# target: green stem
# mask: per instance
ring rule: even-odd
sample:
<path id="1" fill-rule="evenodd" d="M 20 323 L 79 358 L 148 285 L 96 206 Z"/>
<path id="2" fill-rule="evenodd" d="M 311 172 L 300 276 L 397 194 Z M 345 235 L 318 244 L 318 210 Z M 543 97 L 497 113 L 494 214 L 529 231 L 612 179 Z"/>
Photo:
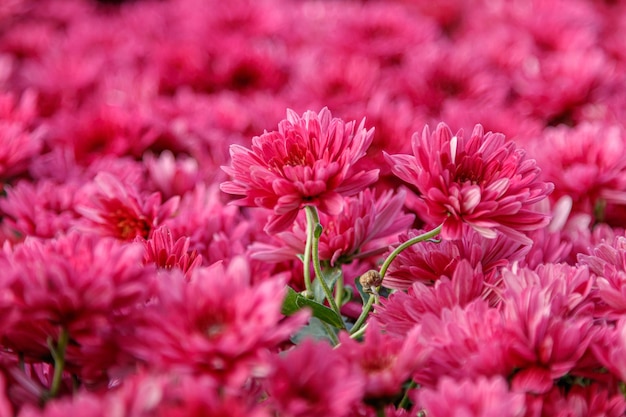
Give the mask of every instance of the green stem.
<path id="1" fill-rule="evenodd" d="M 406 241 L 399 246 L 386 258 L 381 267 L 380 272 L 380 278 L 383 280 L 387 270 L 395 258 L 405 249 L 415 244 L 432 238 L 439 234 L 442 228 L 443 224 L 441 224 L 434 229 Z M 375 296 L 371 294 L 367 302 L 363 307 L 362 312 L 349 333 L 353 335 L 359 331 L 367 318 L 375 300 Z"/>
<path id="2" fill-rule="evenodd" d="M 386 416 L 385 412 L 384 407 L 383 405 L 380 405 L 376 407 L 376 416 L 379 417 L 384 417 Z"/>
<path id="3" fill-rule="evenodd" d="M 372 293 L 363 307 L 360 315 L 350 331 L 350 334 L 353 336 L 359 331 L 365 322 L 373 305 L 375 300 L 375 297 Z"/>
<path id="4" fill-rule="evenodd" d="M 311 274 L 310 267 L 312 251 L 313 242 L 315 229 L 315 224 L 309 221 L 309 216 L 307 210 L 307 232 L 303 264 L 304 277 L 304 281 L 306 293 L 306 298 L 312 298 L 313 293 L 311 287 Z"/>
<path id="5" fill-rule="evenodd" d="M 49 394 L 49 398 L 53 398 L 57 395 L 60 388 L 63 373 L 65 365 L 65 356 L 67 345 L 69 341 L 69 331 L 64 327 L 62 326 L 56 348 L 51 352 L 54 360 L 54 371 L 53 378 Z"/>
<path id="6" fill-rule="evenodd" d="M 407 408 L 409 403 L 409 392 L 413 389 L 417 387 L 417 383 L 413 380 L 412 379 L 409 385 L 405 391 L 404 395 L 397 407 L 399 409 L 403 408 Z"/>
<path id="7" fill-rule="evenodd" d="M 308 232 L 307 241 L 309 234 L 313 236 L 312 249 L 312 256 L 314 269 L 317 280 L 318 279 L 332 310 L 336 312 L 340 317 L 341 315 L 332 293 L 325 280 L 322 271 L 319 256 L 319 239 L 321 226 L 319 222 L 319 216 L 316 207 L 312 206 L 307 206 L 305 207 L 307 218 L 307 228 Z"/>
<path id="8" fill-rule="evenodd" d="M 338 278 L 335 287 L 334 292 L 335 290 L 335 303 L 340 309 L 343 303 L 344 287 L 344 280 L 343 273 L 341 273 Z"/>
<path id="9" fill-rule="evenodd" d="M 322 321 L 320 321 L 324 327 L 325 330 L 331 341 L 333 346 L 338 346 L 339 344 L 339 340 L 336 335 L 331 326 L 326 323 Z"/>
<path id="10" fill-rule="evenodd" d="M 402 251 L 411 246 L 415 244 L 423 241 L 432 238 L 440 233 L 442 229 L 443 223 L 434 229 L 428 232 L 422 234 L 406 241 L 399 246 L 386 258 L 381 267 L 380 272 L 381 279 L 383 279 L 385 275 L 387 270 L 392 262 Z"/>

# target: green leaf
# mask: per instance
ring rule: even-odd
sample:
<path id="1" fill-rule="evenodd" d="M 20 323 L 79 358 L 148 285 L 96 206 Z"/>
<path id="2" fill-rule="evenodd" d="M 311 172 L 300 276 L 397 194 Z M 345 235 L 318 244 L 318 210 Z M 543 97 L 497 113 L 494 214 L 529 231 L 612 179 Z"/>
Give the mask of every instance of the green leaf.
<path id="1" fill-rule="evenodd" d="M 291 315 L 302 309 L 307 307 L 311 309 L 313 317 L 315 317 L 337 328 L 345 328 L 343 321 L 340 316 L 336 314 L 333 310 L 313 300 L 308 299 L 294 290 L 290 287 L 287 287 L 287 296 L 286 296 L 282 306 L 282 313 L 285 315 Z"/>
<path id="2" fill-rule="evenodd" d="M 298 332 L 291 337 L 291 341 L 295 344 L 299 344 L 303 340 L 306 338 L 312 338 L 318 340 L 326 340 L 333 343 L 333 339 L 329 335 L 326 329 L 333 329 L 327 325 L 326 325 L 320 320 L 314 317 L 312 317 L 309 323 L 298 331 Z"/>
<path id="3" fill-rule="evenodd" d="M 341 268 L 324 268 L 322 271 L 323 276 L 322 279 L 324 279 L 328 287 L 332 291 L 337 281 L 342 273 Z M 312 283 L 313 298 L 317 301 L 321 303 L 325 300 L 325 294 L 322 286 L 319 281 L 320 278 L 316 278 Z"/>

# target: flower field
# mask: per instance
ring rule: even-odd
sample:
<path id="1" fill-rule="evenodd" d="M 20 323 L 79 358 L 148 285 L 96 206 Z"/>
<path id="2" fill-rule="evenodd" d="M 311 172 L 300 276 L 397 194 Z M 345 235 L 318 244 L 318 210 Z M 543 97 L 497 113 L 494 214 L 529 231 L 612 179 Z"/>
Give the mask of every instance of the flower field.
<path id="1" fill-rule="evenodd" d="M 112 416 L 393 417 L 626 416 L 626 3 L 606 0 L 225 0 L 2 0 L 0 8 L 0 417 Z"/>

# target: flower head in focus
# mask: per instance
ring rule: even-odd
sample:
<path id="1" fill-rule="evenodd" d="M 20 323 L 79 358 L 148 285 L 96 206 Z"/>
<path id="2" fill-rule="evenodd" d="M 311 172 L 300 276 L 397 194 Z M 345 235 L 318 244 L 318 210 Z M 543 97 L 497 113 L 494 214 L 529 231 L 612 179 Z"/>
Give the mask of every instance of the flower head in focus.
<path id="1" fill-rule="evenodd" d="M 242 206 L 257 206 L 274 210 L 265 229 L 269 234 L 284 230 L 292 224 L 301 208 L 307 205 L 315 206 L 326 214 L 337 215 L 344 207 L 343 196 L 354 195 L 378 179 L 378 170 L 358 171 L 354 168 L 355 163 L 364 156 L 373 138 L 373 129 L 365 130 L 364 119 L 355 130 L 355 122 L 347 122 L 333 117 L 328 109 L 324 108 L 318 113 L 307 111 L 301 117 L 291 110 L 287 111 L 287 118 L 279 123 L 277 131 L 267 132 L 253 139 L 251 149 L 236 145 L 231 146 L 232 164 L 222 169 L 234 179 L 221 184 L 221 189 L 226 193 L 245 196 L 235 203 Z"/>
<path id="2" fill-rule="evenodd" d="M 470 137 L 464 137 L 461 130 L 455 136 L 447 125 L 440 123 L 432 134 L 427 125 L 421 134 L 414 134 L 412 140 L 413 155 L 387 155 L 387 160 L 392 166 L 393 173 L 401 179 L 415 186 L 420 193 L 414 204 L 418 212 L 427 222 L 435 225 L 443 223 L 442 236 L 449 239 L 461 238 L 464 222 L 487 238 L 495 238 L 498 231 L 518 241 L 530 244 L 530 239 L 523 233 L 545 226 L 549 220 L 548 216 L 535 210 L 533 205 L 547 196 L 552 191 L 553 185 L 539 181 L 540 170 L 533 159 L 527 159 L 524 151 L 505 139 L 504 135 L 490 132 L 485 133 L 481 125 L 476 125 Z"/>

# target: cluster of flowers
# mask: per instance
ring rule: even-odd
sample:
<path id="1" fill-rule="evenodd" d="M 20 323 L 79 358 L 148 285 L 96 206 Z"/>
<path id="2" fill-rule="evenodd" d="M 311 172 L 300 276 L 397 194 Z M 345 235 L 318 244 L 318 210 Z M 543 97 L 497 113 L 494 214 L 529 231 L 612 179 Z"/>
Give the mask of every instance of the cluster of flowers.
<path id="1" fill-rule="evenodd" d="M 0 417 L 123 416 L 537 416 L 626 416 L 626 89 L 626 3 L 596 0 L 397 0 L 393 1 L 243 0 L 4 0 L 0 6 Z"/>

